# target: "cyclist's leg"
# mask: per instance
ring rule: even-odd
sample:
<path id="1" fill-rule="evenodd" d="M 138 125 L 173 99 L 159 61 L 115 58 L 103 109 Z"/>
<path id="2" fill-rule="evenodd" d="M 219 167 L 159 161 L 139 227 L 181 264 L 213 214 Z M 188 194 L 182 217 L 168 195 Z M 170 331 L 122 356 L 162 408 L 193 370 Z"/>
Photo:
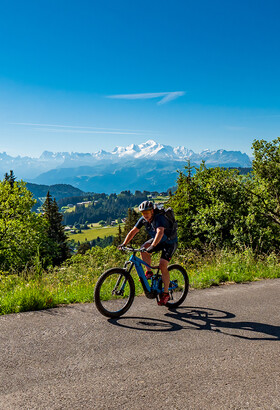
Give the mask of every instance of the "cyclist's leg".
<path id="1" fill-rule="evenodd" d="M 167 293 L 168 293 L 168 291 L 170 280 L 170 275 L 168 269 L 168 265 L 169 261 L 165 259 L 161 258 L 160 260 L 159 267 L 161 271 L 162 275 L 162 278 L 164 286 L 164 292 Z"/>
<path id="2" fill-rule="evenodd" d="M 142 260 L 149 265 L 151 265 L 151 254 L 150 254 L 146 252 L 142 252 L 141 255 Z M 143 247 L 146 249 L 151 246 L 151 244 L 153 240 L 153 238 L 145 242 L 142 246 Z"/>
<path id="3" fill-rule="evenodd" d="M 159 266 L 162 274 L 162 278 L 164 285 L 164 292 L 168 294 L 168 290 L 170 281 L 170 275 L 168 269 L 168 264 L 170 261 L 177 248 L 177 243 L 172 243 L 174 244 L 164 244 L 162 251 L 160 262 Z"/>

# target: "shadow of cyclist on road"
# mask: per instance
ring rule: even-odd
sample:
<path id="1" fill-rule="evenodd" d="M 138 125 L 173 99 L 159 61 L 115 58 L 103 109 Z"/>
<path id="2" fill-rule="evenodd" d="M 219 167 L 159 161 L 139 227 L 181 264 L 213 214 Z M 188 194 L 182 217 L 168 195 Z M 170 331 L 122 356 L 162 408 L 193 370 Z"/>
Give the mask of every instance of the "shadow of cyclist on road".
<path id="1" fill-rule="evenodd" d="M 233 337 L 250 340 L 261 340 L 280 341 L 280 327 L 262 323 L 247 321 L 232 321 L 236 316 L 232 313 L 225 311 L 204 307 L 181 307 L 174 310 L 170 310 L 165 315 L 165 320 L 155 318 L 145 317 L 128 317 L 124 316 L 114 319 L 108 319 L 109 323 L 122 327 L 149 332 L 166 332 L 187 330 L 214 331 Z"/>
<path id="2" fill-rule="evenodd" d="M 219 332 L 234 337 L 251 340 L 263 340 L 280 341 L 280 327 L 263 323 L 247 321 L 230 321 L 227 319 L 232 319 L 236 316 L 231 313 L 219 310 L 201 307 L 182 307 L 172 311 L 170 310 L 165 316 L 181 322 L 183 328 L 194 328 L 198 330 L 207 330 Z"/>

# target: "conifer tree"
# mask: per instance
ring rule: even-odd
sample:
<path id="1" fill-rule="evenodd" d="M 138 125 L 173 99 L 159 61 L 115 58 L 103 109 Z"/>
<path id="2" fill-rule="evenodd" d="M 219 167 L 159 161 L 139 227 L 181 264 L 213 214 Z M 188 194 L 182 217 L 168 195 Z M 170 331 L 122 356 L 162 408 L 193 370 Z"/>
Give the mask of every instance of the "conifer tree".
<path id="1" fill-rule="evenodd" d="M 48 237 L 54 246 L 53 253 L 53 263 L 56 265 L 61 263 L 65 260 L 70 256 L 69 247 L 67 242 L 67 238 L 64 232 L 64 229 L 62 223 L 63 215 L 59 211 L 59 209 L 55 199 L 53 200 L 48 190 L 45 202 L 42 207 L 43 212 L 44 216 L 48 222 Z"/>
<path id="2" fill-rule="evenodd" d="M 89 250 L 91 249 L 90 243 L 88 242 L 83 242 L 83 243 L 79 245 L 77 252 L 79 254 L 84 254 Z"/>
<path id="3" fill-rule="evenodd" d="M 139 217 L 135 211 L 134 210 L 134 209 L 129 208 L 128 211 L 127 217 L 125 223 L 125 224 L 123 233 L 124 239 L 127 234 L 133 227 L 139 218 Z"/>
<path id="4" fill-rule="evenodd" d="M 141 216 L 142 215 L 138 213 L 133 209 L 129 208 L 128 211 L 128 215 L 126 219 L 126 220 L 122 237 L 122 241 L 124 240 L 127 234 L 135 225 L 138 220 Z M 141 229 L 133 239 L 133 240 L 130 245 L 136 246 L 140 246 L 146 241 L 150 238 L 145 229 L 146 228 L 141 228 Z"/>
<path id="5" fill-rule="evenodd" d="M 12 186 L 10 187 L 13 187 L 15 182 L 16 178 L 14 174 L 13 170 L 10 170 L 10 174 L 6 173 L 5 172 L 4 180 L 8 182 L 10 182 L 8 183 Z"/>
<path id="6" fill-rule="evenodd" d="M 121 244 L 122 242 L 122 233 L 121 226 L 119 223 L 118 228 L 118 232 L 117 236 L 115 236 L 113 241 L 113 245 L 117 246 Z"/>

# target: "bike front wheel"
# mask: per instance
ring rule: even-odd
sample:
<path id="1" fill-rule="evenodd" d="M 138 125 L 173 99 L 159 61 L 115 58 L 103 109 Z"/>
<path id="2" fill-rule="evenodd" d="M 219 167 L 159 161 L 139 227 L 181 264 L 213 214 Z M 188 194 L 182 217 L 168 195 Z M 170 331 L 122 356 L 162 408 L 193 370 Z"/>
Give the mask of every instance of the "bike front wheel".
<path id="1" fill-rule="evenodd" d="M 127 312 L 133 302 L 135 294 L 135 285 L 133 279 L 130 274 L 123 269 L 117 268 L 112 268 L 102 274 L 98 280 L 95 287 L 94 296 L 96 306 L 100 313 L 107 317 L 115 318 L 120 316 Z"/>
<path id="2" fill-rule="evenodd" d="M 182 304 L 186 298 L 189 288 L 189 280 L 188 275 L 186 271 L 182 266 L 175 264 L 168 266 L 168 270 L 170 275 L 170 282 L 169 289 L 170 299 L 167 303 L 166 306 L 170 308 L 175 308 Z"/>

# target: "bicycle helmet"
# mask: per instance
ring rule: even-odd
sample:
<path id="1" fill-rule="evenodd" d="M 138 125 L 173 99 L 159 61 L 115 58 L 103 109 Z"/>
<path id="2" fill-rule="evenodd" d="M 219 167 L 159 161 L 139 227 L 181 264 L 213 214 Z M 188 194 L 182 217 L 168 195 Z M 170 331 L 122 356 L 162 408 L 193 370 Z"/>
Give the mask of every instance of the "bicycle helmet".
<path id="1" fill-rule="evenodd" d="M 149 201 L 145 200 L 147 201 L 143 201 L 139 206 L 139 211 L 141 212 L 154 209 L 154 207 L 153 202 Z"/>

